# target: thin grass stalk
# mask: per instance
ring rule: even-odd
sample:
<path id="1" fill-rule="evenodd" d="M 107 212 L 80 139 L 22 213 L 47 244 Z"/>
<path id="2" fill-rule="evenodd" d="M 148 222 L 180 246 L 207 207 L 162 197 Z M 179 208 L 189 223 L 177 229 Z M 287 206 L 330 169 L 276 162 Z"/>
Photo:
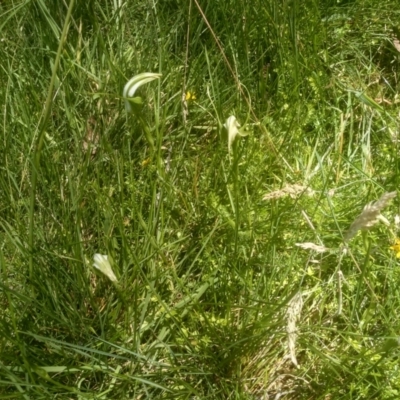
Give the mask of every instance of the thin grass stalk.
<path id="1" fill-rule="evenodd" d="M 33 156 L 32 175 L 32 182 L 30 200 L 29 225 L 29 235 L 28 239 L 29 251 L 29 277 L 32 278 L 33 270 L 33 256 L 34 234 L 34 212 L 37 184 L 40 166 L 40 159 L 43 146 L 44 143 L 45 129 L 47 123 L 50 115 L 53 98 L 53 90 L 55 83 L 62 52 L 68 32 L 69 25 L 75 0 L 70 0 L 70 1 L 61 36 L 55 60 L 46 100 L 43 116 L 39 124 L 38 135 Z"/>
<path id="2" fill-rule="evenodd" d="M 342 288 L 343 274 L 341 270 L 339 269 L 337 272 L 337 281 L 338 299 L 338 306 L 337 315 L 341 315 L 343 307 L 343 299 Z"/>
<path id="3" fill-rule="evenodd" d="M 224 61 L 228 68 L 234 80 L 238 90 L 243 97 L 244 100 L 248 106 L 253 117 L 255 121 L 259 122 L 259 121 L 251 105 L 250 98 L 246 94 L 243 88 L 239 78 L 237 74 L 234 70 L 226 55 L 222 45 L 216 34 L 210 24 L 205 14 L 198 1 L 194 0 L 194 1 L 203 20 L 204 21 L 213 37 L 216 44 L 222 56 Z M 269 133 L 263 124 L 259 124 L 260 129 L 265 135 L 268 140 L 268 144 L 270 149 L 276 156 L 280 157 L 287 167 L 292 171 L 292 168 L 276 147 Z"/>
<path id="4" fill-rule="evenodd" d="M 368 267 L 370 263 L 371 247 L 371 243 L 369 239 L 368 238 L 368 233 L 364 231 L 363 233 L 363 237 L 364 247 L 366 251 L 366 252 L 363 265 L 362 266 L 360 279 L 359 277 L 358 281 L 357 290 L 355 299 L 352 312 L 352 319 L 354 318 L 356 311 L 360 309 L 360 307 L 358 307 L 358 303 L 359 303 L 361 295 L 361 290 L 364 281 L 369 281 L 366 279 L 367 271 Z"/>
<path id="5" fill-rule="evenodd" d="M 189 57 L 190 35 L 191 14 L 192 6 L 192 0 L 189 1 L 188 20 L 188 24 L 186 34 L 186 47 L 184 64 L 183 85 L 182 90 L 183 112 L 183 122 L 186 127 L 188 112 L 188 108 L 186 98 L 185 99 L 187 88 L 188 67 L 189 61 Z"/>
<path id="6" fill-rule="evenodd" d="M 235 202 L 235 257 L 237 257 L 238 248 L 238 244 L 239 234 L 238 235 L 239 227 L 239 206 L 240 208 L 239 201 L 239 180 L 238 173 L 239 175 L 238 166 L 239 160 L 239 156 L 236 151 L 235 153 L 234 168 L 234 180 Z M 238 147 L 235 148 L 238 149 Z"/>

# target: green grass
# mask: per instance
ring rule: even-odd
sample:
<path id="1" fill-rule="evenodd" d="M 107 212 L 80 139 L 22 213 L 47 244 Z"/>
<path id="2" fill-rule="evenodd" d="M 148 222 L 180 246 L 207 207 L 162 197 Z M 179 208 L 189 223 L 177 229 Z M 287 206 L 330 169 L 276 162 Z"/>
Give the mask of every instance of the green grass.
<path id="1" fill-rule="evenodd" d="M 344 234 L 366 204 L 399 187 L 399 170 L 400 56 L 395 40 L 400 40 L 399 10 L 396 0 L 298 1 L 114 1 L 92 0 L 74 3 L 69 24 L 67 10 L 71 2 L 18 0 L 0 3 L 0 123 L 0 399 L 399 399 L 400 375 L 398 368 L 400 325 L 400 270 L 394 252 L 389 249 L 398 235 L 394 220 L 400 203 L 397 198 L 382 211 L 392 225 L 378 224 L 349 241 L 347 254 L 342 253 Z M 128 80 L 141 72 L 162 73 L 162 77 L 139 88 L 136 94 L 144 100 L 139 117 L 126 113 L 121 91 Z M 288 356 L 288 310 L 301 295 L 303 306 L 297 317 L 296 367 Z M 230 155 L 224 122 L 234 114 L 249 136 L 237 138 Z M 108 255 L 119 283 L 113 283 L 92 266 L 94 253 Z M 298 195 L 263 201 L 265 195 L 296 183 L 310 189 Z M 330 249 L 321 255 L 295 246 L 308 241 Z M 142 125 L 148 125 L 155 145 L 150 148 Z M 189 91 L 197 96 L 185 106 L 181 99 Z"/>

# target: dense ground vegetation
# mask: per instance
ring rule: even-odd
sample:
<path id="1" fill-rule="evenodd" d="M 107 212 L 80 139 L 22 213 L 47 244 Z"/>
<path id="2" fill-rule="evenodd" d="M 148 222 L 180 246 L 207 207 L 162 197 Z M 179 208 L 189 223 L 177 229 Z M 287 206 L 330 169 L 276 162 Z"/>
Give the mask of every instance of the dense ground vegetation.
<path id="1" fill-rule="evenodd" d="M 351 238 L 345 234 L 366 205 L 399 187 L 400 49 L 400 10 L 396 0 L 261 0 L 249 1 L 227 0 L 94 0 L 80 1 L 21 0 L 0 2 L 0 127 L 0 399 L 400 399 L 399 341 L 400 333 L 400 245 L 396 245 L 399 199 L 372 205 L 387 218 L 384 222 L 356 220 L 356 226 L 375 225 Z M 161 73 L 162 77 L 137 89 L 143 103 L 134 114 L 126 112 L 122 91 L 128 80 L 141 72 Z M 94 253 L 107 255 L 118 282 L 113 282 L 92 266 Z M 229 152 L 226 121 L 233 114 L 246 137 L 237 136 Z M 146 138 L 146 128 L 155 142 L 153 149 Z"/>

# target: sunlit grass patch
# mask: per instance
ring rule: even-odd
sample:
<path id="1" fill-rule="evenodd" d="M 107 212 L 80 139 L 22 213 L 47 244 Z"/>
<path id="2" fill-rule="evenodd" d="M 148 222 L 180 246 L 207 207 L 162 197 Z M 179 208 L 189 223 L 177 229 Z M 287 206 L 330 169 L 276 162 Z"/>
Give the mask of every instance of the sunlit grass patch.
<path id="1" fill-rule="evenodd" d="M 400 389 L 397 362 L 400 308 L 398 254 L 398 165 L 399 13 L 396 2 L 355 1 L 350 4 L 325 2 L 217 2 L 210 7 L 203 2 L 107 2 L 101 0 L 75 4 L 56 74 L 54 64 L 66 15 L 65 3 L 32 2 L 3 4 L 0 86 L 2 110 L 0 150 L 0 299 L 3 311 L 0 321 L 0 393 L 13 398 L 93 398 L 262 399 L 395 398 Z M 46 95 L 51 100 L 47 122 L 40 126 Z M 41 159 L 34 161 L 35 143 L 40 138 Z M 33 170 L 37 175 L 37 190 L 32 191 Z"/>

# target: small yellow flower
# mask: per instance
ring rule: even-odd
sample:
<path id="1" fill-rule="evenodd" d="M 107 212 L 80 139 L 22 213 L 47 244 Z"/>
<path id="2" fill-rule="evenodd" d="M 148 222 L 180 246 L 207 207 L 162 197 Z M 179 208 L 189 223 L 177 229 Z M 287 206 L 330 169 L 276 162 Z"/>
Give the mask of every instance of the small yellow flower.
<path id="1" fill-rule="evenodd" d="M 390 246 L 390 249 L 394 251 L 396 254 L 396 258 L 400 258 L 400 239 L 398 238 L 396 238 L 395 243 L 393 246 Z"/>
<path id="2" fill-rule="evenodd" d="M 148 158 L 146 159 L 141 162 L 141 166 L 144 167 L 145 167 L 150 164 L 151 160 L 152 159 Z"/>
<path id="3" fill-rule="evenodd" d="M 185 100 L 188 101 L 192 101 L 196 100 L 197 97 L 196 96 L 195 92 L 192 92 L 188 91 L 185 96 Z"/>

